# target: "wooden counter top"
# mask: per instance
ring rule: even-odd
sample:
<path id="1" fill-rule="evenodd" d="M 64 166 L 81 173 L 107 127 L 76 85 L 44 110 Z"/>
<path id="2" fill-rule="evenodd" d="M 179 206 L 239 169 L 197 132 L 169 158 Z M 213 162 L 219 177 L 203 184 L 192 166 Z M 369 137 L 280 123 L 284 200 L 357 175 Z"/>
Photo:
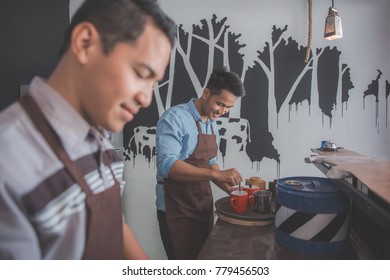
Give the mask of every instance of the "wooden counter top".
<path id="1" fill-rule="evenodd" d="M 330 178 L 335 179 L 343 179 L 347 177 L 354 177 L 367 186 L 367 188 L 390 205 L 390 161 L 386 161 L 374 158 L 345 149 L 340 149 L 336 151 L 324 151 L 317 149 L 311 149 L 318 155 L 312 155 L 304 160 L 309 163 L 322 164 L 328 165 L 329 169 L 325 175 Z"/>

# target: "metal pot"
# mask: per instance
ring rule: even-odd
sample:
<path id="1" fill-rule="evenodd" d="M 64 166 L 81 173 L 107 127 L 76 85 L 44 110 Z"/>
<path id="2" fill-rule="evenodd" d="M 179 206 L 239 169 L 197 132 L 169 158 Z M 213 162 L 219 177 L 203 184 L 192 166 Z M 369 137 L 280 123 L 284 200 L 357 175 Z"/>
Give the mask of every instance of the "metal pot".
<path id="1" fill-rule="evenodd" d="M 322 150 L 327 151 L 337 151 L 337 147 L 335 143 L 328 142 L 324 143 L 324 144 L 322 148 Z"/>

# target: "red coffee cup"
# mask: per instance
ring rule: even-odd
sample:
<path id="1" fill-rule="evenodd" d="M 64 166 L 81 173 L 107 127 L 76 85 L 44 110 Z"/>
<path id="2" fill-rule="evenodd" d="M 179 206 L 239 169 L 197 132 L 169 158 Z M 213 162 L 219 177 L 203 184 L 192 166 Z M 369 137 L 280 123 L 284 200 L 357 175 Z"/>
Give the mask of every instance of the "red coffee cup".
<path id="1" fill-rule="evenodd" d="M 253 193 L 260 190 L 260 188 L 256 186 L 250 186 L 252 187 L 246 186 L 244 186 L 243 190 L 248 193 L 248 198 L 249 206 L 252 207 L 254 206 L 254 197 Z"/>
<path id="2" fill-rule="evenodd" d="M 242 191 L 233 191 L 230 195 L 230 204 L 233 209 L 235 212 L 240 214 L 245 213 L 248 211 L 248 194 L 246 191 L 240 190 Z"/>

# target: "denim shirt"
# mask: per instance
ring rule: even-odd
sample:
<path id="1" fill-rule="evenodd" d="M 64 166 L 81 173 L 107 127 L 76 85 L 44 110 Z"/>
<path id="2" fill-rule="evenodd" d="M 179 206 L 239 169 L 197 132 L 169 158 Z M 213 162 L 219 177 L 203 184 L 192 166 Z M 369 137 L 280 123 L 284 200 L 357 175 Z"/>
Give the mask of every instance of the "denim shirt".
<path id="1" fill-rule="evenodd" d="M 165 210 L 164 192 L 162 183 L 164 178 L 168 178 L 169 171 L 176 161 L 177 160 L 182 160 L 184 161 L 190 157 L 196 148 L 198 140 L 198 132 L 196 124 L 198 120 L 203 133 L 208 134 L 212 134 L 212 127 L 218 143 L 218 138 L 219 134 L 216 122 L 208 119 L 206 123 L 202 121 L 201 117 L 195 106 L 195 99 L 191 99 L 188 103 L 182 104 L 172 107 L 163 114 L 157 123 L 156 140 L 157 168 L 157 173 L 156 177 L 157 181 L 156 190 L 156 204 L 157 210 Z M 216 163 L 216 158 L 212 158 L 209 164 L 212 165 Z"/>

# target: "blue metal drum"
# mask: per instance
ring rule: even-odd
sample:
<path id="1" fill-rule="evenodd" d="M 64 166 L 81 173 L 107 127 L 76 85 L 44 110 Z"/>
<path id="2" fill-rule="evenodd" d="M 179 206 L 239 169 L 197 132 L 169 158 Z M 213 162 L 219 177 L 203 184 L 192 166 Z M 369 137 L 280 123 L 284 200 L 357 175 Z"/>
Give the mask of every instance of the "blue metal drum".
<path id="1" fill-rule="evenodd" d="M 351 202 L 349 198 L 337 188 L 337 182 L 326 178 L 310 177 L 290 177 L 278 180 L 276 186 L 276 205 L 277 203 L 275 218 L 275 238 L 281 244 L 293 250 L 303 253 L 315 255 L 336 255 L 342 253 L 349 248 L 349 232 L 350 224 Z"/>

